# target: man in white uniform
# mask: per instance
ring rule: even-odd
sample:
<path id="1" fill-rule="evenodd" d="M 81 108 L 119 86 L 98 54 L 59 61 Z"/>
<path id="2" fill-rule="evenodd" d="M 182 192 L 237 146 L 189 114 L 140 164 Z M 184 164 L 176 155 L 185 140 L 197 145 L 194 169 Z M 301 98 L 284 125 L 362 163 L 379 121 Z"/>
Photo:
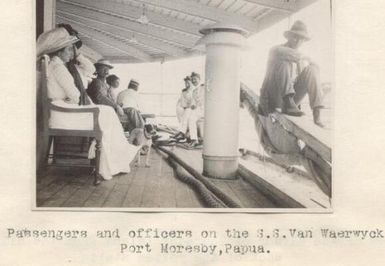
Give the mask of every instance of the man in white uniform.
<path id="1" fill-rule="evenodd" d="M 123 108 L 124 112 L 127 116 L 128 120 L 128 124 L 126 129 L 131 133 L 133 129 L 138 128 L 144 128 L 144 120 L 141 115 L 140 110 L 138 95 L 139 82 L 131 78 L 127 89 L 120 92 L 117 98 L 117 104 Z"/>

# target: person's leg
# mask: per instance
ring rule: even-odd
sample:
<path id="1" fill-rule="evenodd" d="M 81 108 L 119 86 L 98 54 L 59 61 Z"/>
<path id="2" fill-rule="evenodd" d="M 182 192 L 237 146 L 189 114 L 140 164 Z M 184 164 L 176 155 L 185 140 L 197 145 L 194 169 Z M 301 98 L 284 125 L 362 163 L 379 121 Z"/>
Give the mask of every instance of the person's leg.
<path id="1" fill-rule="evenodd" d="M 199 143 L 202 143 L 203 142 L 204 132 L 204 118 L 202 117 L 200 117 L 197 122 L 197 126 L 198 136 Z"/>
<path id="2" fill-rule="evenodd" d="M 304 69 L 299 75 L 294 85 L 295 92 L 294 100 L 297 105 L 301 103 L 306 93 L 308 94 L 310 107 L 313 111 L 313 119 L 315 124 L 322 127 L 324 126 L 321 121 L 320 116 L 320 111 L 323 107 L 322 103 L 323 95 L 320 80 L 319 67 L 313 64 L 311 64 Z"/>
<path id="3" fill-rule="evenodd" d="M 184 111 L 181 116 L 180 126 L 179 127 L 179 131 L 183 133 L 184 134 L 186 134 L 187 129 L 188 125 L 188 118 L 191 112 L 191 109 L 184 109 Z"/>
<path id="4" fill-rule="evenodd" d="M 190 113 L 190 115 L 188 119 L 188 126 L 190 134 L 190 138 L 192 141 L 196 141 L 198 140 L 197 133 L 197 115 L 195 109 L 194 111 Z"/>
<path id="5" fill-rule="evenodd" d="M 294 101 L 295 91 L 293 85 L 293 73 L 294 69 L 292 63 L 284 61 L 279 64 L 274 70 L 274 81 L 271 81 L 273 85 L 270 89 L 272 90 L 269 96 L 269 104 L 272 104 L 272 108 L 281 107 L 283 113 L 294 116 L 300 116 L 304 113 L 300 111 Z M 270 108 L 268 109 L 274 109 Z"/>
<path id="6" fill-rule="evenodd" d="M 322 107 L 322 97 L 323 95 L 321 87 L 319 69 L 317 65 L 311 64 L 303 69 L 303 70 L 298 76 L 294 84 L 294 88 L 295 92 L 294 100 L 297 105 L 300 104 L 307 92 L 309 99 L 310 107 L 313 109 L 317 107 Z"/>
<path id="7" fill-rule="evenodd" d="M 184 110 L 185 109 L 179 106 L 177 106 L 176 109 L 176 114 L 178 122 L 181 123 L 181 121 L 183 116 Z"/>

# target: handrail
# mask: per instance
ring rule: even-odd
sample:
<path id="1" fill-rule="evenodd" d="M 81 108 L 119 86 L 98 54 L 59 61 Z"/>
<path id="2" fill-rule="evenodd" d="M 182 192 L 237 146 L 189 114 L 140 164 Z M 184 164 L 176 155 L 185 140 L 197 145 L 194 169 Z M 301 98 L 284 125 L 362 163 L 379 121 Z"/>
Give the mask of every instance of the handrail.
<path id="1" fill-rule="evenodd" d="M 303 140 L 306 144 L 308 146 L 317 153 L 324 159 L 329 162 L 331 162 L 332 155 L 331 148 L 310 134 L 305 130 L 292 122 L 290 119 L 286 118 L 286 116 L 276 112 L 275 115 L 277 119 L 284 127 L 288 132 Z M 250 113 L 254 119 L 258 119 L 258 111 L 259 97 L 249 88 L 242 82 L 240 88 L 240 93 L 241 101 L 244 105 L 246 102 Z"/>

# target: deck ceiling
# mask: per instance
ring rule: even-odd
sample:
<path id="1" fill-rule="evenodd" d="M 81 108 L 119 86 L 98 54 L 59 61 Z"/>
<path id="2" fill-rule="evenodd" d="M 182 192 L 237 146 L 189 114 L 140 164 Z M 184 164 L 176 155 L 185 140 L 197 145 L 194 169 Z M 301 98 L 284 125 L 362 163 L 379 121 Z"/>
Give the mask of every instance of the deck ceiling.
<path id="1" fill-rule="evenodd" d="M 202 28 L 220 22 L 238 25 L 248 31 L 252 35 L 278 22 L 317 0 L 56 0 L 56 23 L 68 23 L 78 30 L 83 41 L 88 47 L 112 62 L 129 63 L 168 60 L 203 53 L 194 47 L 196 43 L 202 36 L 198 31 Z M 144 9 L 144 15 L 148 18 L 148 23 L 139 21 Z"/>

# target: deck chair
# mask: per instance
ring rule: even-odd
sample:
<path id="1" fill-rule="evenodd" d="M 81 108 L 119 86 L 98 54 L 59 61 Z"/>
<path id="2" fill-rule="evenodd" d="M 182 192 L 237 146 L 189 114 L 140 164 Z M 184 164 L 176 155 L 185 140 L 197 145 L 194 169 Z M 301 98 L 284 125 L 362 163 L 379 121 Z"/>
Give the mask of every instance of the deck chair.
<path id="1" fill-rule="evenodd" d="M 85 108 L 80 109 L 76 108 L 65 108 L 54 105 L 48 97 L 47 85 L 48 77 L 48 67 L 49 57 L 45 54 L 39 63 L 40 73 L 37 95 L 37 166 L 38 172 L 43 171 L 49 165 L 66 166 L 71 168 L 75 166 L 73 165 L 56 164 L 54 159 L 50 165 L 48 162 L 50 148 L 55 137 L 64 136 L 89 137 L 96 140 L 95 150 L 94 177 L 94 185 L 98 183 L 99 176 L 100 154 L 102 135 L 98 120 L 99 114 L 99 109 L 95 107 Z M 52 128 L 49 123 L 49 119 L 53 112 L 57 112 L 57 114 L 86 115 L 93 118 L 91 129 L 80 130 L 75 128 L 71 129 L 56 128 Z M 86 165 L 75 165 L 78 166 L 86 166 L 90 167 L 90 164 Z"/>

